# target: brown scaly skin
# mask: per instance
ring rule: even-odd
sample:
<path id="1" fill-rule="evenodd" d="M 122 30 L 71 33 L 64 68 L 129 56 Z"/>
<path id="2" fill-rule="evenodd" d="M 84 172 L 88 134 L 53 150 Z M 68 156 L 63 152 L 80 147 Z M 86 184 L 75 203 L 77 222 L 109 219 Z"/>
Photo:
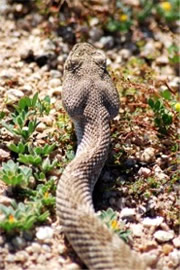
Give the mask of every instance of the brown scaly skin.
<path id="1" fill-rule="evenodd" d="M 78 147 L 76 155 L 74 159 L 65 169 L 59 181 L 57 189 L 57 213 L 66 236 L 76 252 L 89 269 L 116 270 L 142 270 L 146 269 L 145 265 L 135 253 L 116 235 L 111 232 L 98 218 L 95 213 L 92 200 L 92 191 L 104 164 L 106 160 L 109 148 L 110 138 L 110 131 L 109 122 L 117 115 L 119 108 L 119 99 L 118 94 L 106 70 L 106 59 L 103 53 L 97 50 L 91 45 L 87 43 L 79 43 L 74 46 L 65 64 L 64 80 L 62 98 L 64 107 L 74 122 L 78 141 Z"/>

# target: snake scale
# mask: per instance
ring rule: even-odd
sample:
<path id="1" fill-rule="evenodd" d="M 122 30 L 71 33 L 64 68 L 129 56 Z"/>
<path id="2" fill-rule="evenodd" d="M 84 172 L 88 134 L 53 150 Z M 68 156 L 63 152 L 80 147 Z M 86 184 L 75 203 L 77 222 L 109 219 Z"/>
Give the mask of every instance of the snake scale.
<path id="1" fill-rule="evenodd" d="M 145 265 L 138 255 L 130 250 L 129 246 L 123 242 L 120 238 L 106 227 L 97 216 L 94 210 L 92 198 L 93 189 L 108 155 L 110 140 L 110 120 L 114 118 L 118 113 L 119 107 L 119 99 L 117 91 L 106 69 L 106 58 L 103 52 L 98 50 L 88 43 L 78 43 L 73 48 L 66 61 L 64 69 L 64 78 L 62 96 L 63 106 L 71 118 L 74 124 L 78 142 L 77 151 L 75 157 L 66 167 L 59 181 L 57 189 L 56 202 L 57 213 L 65 235 L 75 251 L 89 269 L 108 270 L 141 270 L 146 269 Z"/>

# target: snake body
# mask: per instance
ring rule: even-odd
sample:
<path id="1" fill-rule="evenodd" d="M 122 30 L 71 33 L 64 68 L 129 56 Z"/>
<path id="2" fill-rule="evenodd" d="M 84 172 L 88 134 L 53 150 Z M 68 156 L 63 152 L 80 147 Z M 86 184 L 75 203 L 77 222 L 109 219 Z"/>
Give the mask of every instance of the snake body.
<path id="1" fill-rule="evenodd" d="M 110 129 L 109 122 L 117 115 L 119 108 L 119 99 L 117 91 L 112 82 L 106 70 L 106 59 L 103 53 L 97 50 L 91 45 L 87 43 L 79 43 L 74 46 L 65 63 L 62 99 L 64 107 L 74 123 L 78 142 L 77 152 L 74 158 L 65 169 L 58 183 L 56 201 L 57 214 L 59 217 L 65 235 L 78 255 L 88 268 L 93 270 L 97 269 L 102 270 L 108 269 L 119 270 L 130 270 L 134 269 L 141 270 L 145 269 L 144 263 L 130 249 L 124 242 L 101 222 L 94 211 L 92 196 L 93 189 L 108 155 L 110 139 Z"/>

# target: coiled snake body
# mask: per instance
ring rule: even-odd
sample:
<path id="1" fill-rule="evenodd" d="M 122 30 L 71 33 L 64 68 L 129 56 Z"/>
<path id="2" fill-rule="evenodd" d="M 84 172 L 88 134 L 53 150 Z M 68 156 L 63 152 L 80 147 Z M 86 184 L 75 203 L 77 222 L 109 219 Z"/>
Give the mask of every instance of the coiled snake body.
<path id="1" fill-rule="evenodd" d="M 119 108 L 119 98 L 116 90 L 106 70 L 106 59 L 103 53 L 97 50 L 91 45 L 87 43 L 79 43 L 74 46 L 65 63 L 64 77 L 62 99 L 64 107 L 74 123 L 78 142 L 78 146 L 75 158 L 65 169 L 59 181 L 57 189 L 57 214 L 60 218 L 60 222 L 66 236 L 79 256 L 89 269 L 107 269 L 130 270 L 135 269 L 140 270 L 145 268 L 144 264 L 117 235 L 114 234 L 100 221 L 95 213 L 92 200 L 92 194 L 94 186 L 96 182 L 107 157 L 110 139 L 110 131 L 109 122 L 117 115 Z"/>

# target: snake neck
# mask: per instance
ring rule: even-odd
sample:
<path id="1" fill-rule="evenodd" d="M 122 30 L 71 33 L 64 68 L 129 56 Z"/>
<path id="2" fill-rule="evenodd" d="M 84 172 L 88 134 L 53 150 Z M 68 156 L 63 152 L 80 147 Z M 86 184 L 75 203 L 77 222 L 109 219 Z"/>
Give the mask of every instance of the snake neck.
<path id="1" fill-rule="evenodd" d="M 95 184 L 98 178 L 104 164 L 106 160 L 109 148 L 110 136 L 109 117 L 107 112 L 104 108 L 100 114 L 95 115 L 90 119 L 86 119 L 85 123 L 81 130 L 82 136 L 78 145 L 77 152 L 73 161 L 71 161 L 65 169 L 62 175 L 58 185 L 57 198 L 63 194 L 66 198 L 67 204 L 71 205 L 75 203 L 79 203 L 79 205 L 85 205 L 92 209 L 93 209 L 92 198 L 92 192 Z M 71 198 L 73 198 L 73 202 L 71 202 Z M 59 209 L 57 206 L 57 210 Z"/>

